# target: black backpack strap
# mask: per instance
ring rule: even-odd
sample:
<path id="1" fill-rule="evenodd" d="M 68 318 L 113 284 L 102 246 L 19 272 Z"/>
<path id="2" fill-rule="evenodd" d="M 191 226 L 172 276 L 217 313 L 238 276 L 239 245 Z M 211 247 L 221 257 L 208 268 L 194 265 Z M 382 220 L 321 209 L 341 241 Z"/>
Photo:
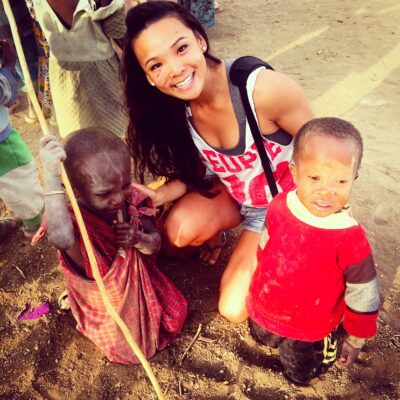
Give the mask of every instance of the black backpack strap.
<path id="1" fill-rule="evenodd" d="M 262 66 L 272 70 L 274 69 L 267 63 L 255 57 L 249 56 L 244 56 L 235 60 L 232 65 L 229 72 L 230 80 L 234 85 L 238 87 L 240 92 L 242 103 L 244 107 L 249 124 L 263 167 L 268 183 L 271 194 L 274 197 L 278 192 L 277 186 L 272 171 L 269 158 L 264 146 L 261 132 L 260 131 L 254 114 L 251 108 L 247 92 L 247 79 L 251 72 Z"/>

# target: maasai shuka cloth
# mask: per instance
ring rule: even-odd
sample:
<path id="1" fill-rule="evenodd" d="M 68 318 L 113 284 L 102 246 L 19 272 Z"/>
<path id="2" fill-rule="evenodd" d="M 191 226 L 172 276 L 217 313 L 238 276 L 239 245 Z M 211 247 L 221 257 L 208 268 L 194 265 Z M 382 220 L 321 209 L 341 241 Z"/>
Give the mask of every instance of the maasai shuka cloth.
<path id="1" fill-rule="evenodd" d="M 157 268 L 154 262 L 154 257 L 144 255 L 134 248 L 122 250 L 115 245 L 115 235 L 110 225 L 103 221 L 86 209 L 80 208 L 94 250 L 100 273 L 112 305 L 124 321 L 146 358 L 153 356 L 155 352 L 174 342 L 176 335 L 180 333 L 187 314 L 187 302 L 181 293 Z M 81 236 L 77 234 L 84 259 L 84 265 L 87 277 L 79 275 L 65 252 L 59 251 L 58 255 L 64 273 L 70 306 L 77 323 L 77 330 L 94 342 L 106 355 L 110 361 L 126 364 L 139 363 L 120 329 L 106 311 L 97 286 L 93 278 L 87 254 Z M 137 190 L 133 189 L 129 212 L 132 224 L 137 224 L 140 230 L 140 215 L 154 215 L 154 208 L 137 206 L 147 197 Z M 34 239 L 35 243 L 45 232 L 45 222 Z M 71 217 L 76 230 L 78 229 L 75 217 L 71 210 Z"/>

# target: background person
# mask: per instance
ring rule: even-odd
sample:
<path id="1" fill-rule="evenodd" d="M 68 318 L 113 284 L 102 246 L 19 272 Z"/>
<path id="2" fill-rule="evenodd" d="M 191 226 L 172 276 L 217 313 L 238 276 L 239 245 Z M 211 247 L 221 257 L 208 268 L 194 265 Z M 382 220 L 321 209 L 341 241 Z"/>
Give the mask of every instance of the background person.
<path id="1" fill-rule="evenodd" d="M 18 132 L 10 123 L 7 107 L 15 101 L 17 94 L 17 83 L 14 77 L 16 55 L 12 45 L 8 40 L 0 39 L 0 60 L 1 64 L 0 73 L 0 197 L 22 222 L 25 237 L 32 237 L 38 228 L 41 222 L 44 203 L 35 162 L 29 149 Z M 18 227 L 19 221 L 12 218 L 0 219 L 0 241 L 8 237 L 12 231 Z"/>
<path id="2" fill-rule="evenodd" d="M 93 126 L 103 126 L 119 136 L 125 135 L 127 126 L 127 118 L 124 113 L 121 100 L 121 89 L 119 78 L 119 62 L 114 50 L 113 39 L 119 39 L 123 37 L 125 31 L 124 18 L 124 0 L 103 0 L 99 1 L 89 0 L 82 1 L 74 0 L 44 0 L 39 2 L 34 2 L 34 10 L 36 19 L 40 25 L 50 47 L 49 74 L 53 103 L 60 134 L 63 138 L 73 131 L 81 128 Z"/>

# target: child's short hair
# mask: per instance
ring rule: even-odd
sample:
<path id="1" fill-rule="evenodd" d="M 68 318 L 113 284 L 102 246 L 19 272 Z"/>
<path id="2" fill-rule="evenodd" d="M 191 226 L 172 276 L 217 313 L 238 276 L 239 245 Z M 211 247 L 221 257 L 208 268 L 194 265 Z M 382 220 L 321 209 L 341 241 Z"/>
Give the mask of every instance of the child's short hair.
<path id="1" fill-rule="evenodd" d="M 64 147 L 67 157 L 64 163 L 65 169 L 69 178 L 74 186 L 79 186 L 82 181 L 82 175 L 80 171 L 82 163 L 101 153 L 118 154 L 118 158 L 130 160 L 129 152 L 124 142 L 118 137 L 115 134 L 104 128 L 96 127 L 90 127 L 77 130 L 68 135 L 64 142 Z"/>
<path id="2" fill-rule="evenodd" d="M 294 161 L 301 153 L 305 147 L 306 139 L 312 134 L 323 136 L 328 136 L 340 139 L 349 139 L 353 141 L 357 149 L 358 157 L 355 169 L 357 171 L 360 165 L 363 153 L 363 141 L 360 132 L 350 123 L 339 118 L 331 117 L 326 117 L 322 118 L 317 118 L 310 121 L 303 125 L 300 129 L 294 140 L 293 159 Z"/>

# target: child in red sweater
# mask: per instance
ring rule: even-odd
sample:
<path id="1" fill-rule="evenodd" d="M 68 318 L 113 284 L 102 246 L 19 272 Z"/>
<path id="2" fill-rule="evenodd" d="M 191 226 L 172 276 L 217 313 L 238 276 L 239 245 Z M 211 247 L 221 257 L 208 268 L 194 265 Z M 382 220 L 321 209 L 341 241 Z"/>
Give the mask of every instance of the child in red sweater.
<path id="1" fill-rule="evenodd" d="M 341 321 L 348 334 L 341 350 L 340 364 L 349 366 L 355 361 L 366 339 L 374 336 L 376 332 L 376 322 L 380 300 L 376 272 L 371 250 L 363 229 L 352 217 L 347 203 L 362 158 L 363 146 L 361 135 L 350 123 L 336 118 L 319 118 L 306 123 L 295 138 L 293 160 L 291 169 L 297 190 L 277 195 L 269 207 L 265 226 L 258 253 L 258 265 L 252 280 L 247 301 L 252 333 L 257 339 L 271 347 L 279 347 L 280 360 L 285 372 L 290 379 L 298 383 L 305 383 L 331 366 L 336 358 L 336 329 Z"/>

